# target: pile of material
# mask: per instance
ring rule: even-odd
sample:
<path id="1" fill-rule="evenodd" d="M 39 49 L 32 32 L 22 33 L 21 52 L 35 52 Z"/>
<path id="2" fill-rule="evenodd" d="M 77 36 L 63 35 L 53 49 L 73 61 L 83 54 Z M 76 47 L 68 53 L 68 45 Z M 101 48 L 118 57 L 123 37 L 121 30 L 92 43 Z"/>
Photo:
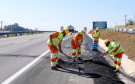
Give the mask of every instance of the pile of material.
<path id="1" fill-rule="evenodd" d="M 117 76 L 115 72 L 113 71 L 112 67 L 100 62 L 93 61 L 89 60 L 83 60 L 85 61 L 81 64 L 79 64 L 76 62 L 63 61 L 62 59 L 58 59 L 60 60 L 58 61 L 60 66 L 65 69 L 65 68 L 71 70 L 69 69 L 75 70 L 79 70 L 77 71 L 81 74 L 82 73 L 86 73 L 86 76 L 87 74 L 89 78 L 93 78 L 94 79 L 94 83 L 97 84 L 124 84 Z"/>

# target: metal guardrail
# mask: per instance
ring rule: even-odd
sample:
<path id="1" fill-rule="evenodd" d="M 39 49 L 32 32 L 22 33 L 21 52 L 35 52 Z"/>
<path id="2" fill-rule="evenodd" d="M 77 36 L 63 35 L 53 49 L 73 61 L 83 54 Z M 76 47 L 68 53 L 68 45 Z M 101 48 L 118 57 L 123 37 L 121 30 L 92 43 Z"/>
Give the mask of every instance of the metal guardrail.
<path id="1" fill-rule="evenodd" d="M 105 30 L 115 31 L 119 32 L 128 33 L 135 34 L 135 29 L 131 29 L 121 28 L 108 28 Z"/>
<path id="2" fill-rule="evenodd" d="M 15 35 L 14 36 L 26 34 L 32 34 L 37 33 L 35 34 L 39 33 L 50 32 L 55 32 L 53 31 L 28 31 L 26 32 L 21 31 L 17 32 L 0 32 L 0 35 L 7 35 L 7 37 L 11 36 Z"/>

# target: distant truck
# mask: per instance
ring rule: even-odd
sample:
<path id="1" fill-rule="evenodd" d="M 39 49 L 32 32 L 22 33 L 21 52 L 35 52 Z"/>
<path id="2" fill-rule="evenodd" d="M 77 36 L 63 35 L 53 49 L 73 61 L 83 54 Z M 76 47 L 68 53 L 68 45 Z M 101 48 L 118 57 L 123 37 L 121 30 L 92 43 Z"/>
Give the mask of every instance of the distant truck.
<path id="1" fill-rule="evenodd" d="M 66 28 L 70 31 L 68 32 L 72 32 L 73 33 L 75 28 L 71 25 L 70 25 Z"/>

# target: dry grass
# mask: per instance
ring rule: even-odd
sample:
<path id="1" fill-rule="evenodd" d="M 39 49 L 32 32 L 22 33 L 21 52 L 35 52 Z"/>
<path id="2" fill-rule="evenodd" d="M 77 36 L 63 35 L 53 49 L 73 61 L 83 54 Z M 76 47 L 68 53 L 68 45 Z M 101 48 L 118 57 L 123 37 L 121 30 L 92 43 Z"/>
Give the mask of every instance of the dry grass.
<path id="1" fill-rule="evenodd" d="M 124 28 L 135 29 L 135 25 L 128 25 L 128 27 L 125 27 L 125 25 L 120 25 L 113 27 L 116 28 Z"/>
<path id="2" fill-rule="evenodd" d="M 134 54 L 135 50 L 134 52 L 135 48 L 135 35 L 130 34 L 126 33 L 117 32 L 115 31 L 103 30 L 99 30 L 101 35 L 101 37 L 100 38 L 104 40 L 107 39 L 111 40 L 109 41 L 113 41 L 113 40 L 119 44 L 123 47 L 125 51 L 124 52 L 127 56 L 128 54 L 129 59 L 133 60 L 134 62 L 135 60 L 135 55 Z M 92 30 L 88 33 L 92 34 L 93 31 L 96 31 L 94 30 Z"/>

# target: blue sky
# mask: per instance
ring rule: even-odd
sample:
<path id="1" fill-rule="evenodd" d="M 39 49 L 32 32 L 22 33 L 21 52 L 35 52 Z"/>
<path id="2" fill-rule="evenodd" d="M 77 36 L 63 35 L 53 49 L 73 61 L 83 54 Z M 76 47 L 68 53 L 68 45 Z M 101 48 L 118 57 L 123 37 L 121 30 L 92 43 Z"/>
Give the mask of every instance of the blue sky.
<path id="1" fill-rule="evenodd" d="M 124 25 L 125 21 L 125 15 L 127 15 L 127 19 L 135 19 L 134 17 L 135 11 L 135 0 L 0 0 L 1 3 L 0 8 L 0 21 L 3 21 L 3 25 L 8 25 L 12 24 L 17 23 L 21 26 L 27 28 L 33 29 L 37 28 L 40 30 L 53 30 L 60 31 L 60 27 L 63 26 L 65 27 L 63 28 L 67 28 L 67 26 L 72 25 L 74 26 L 76 30 L 80 30 L 87 26 L 89 32 L 89 30 L 91 30 L 93 25 L 92 24 L 93 21 L 107 21 L 108 25 L 108 28 L 113 27 L 117 24 L 118 25 Z"/>

